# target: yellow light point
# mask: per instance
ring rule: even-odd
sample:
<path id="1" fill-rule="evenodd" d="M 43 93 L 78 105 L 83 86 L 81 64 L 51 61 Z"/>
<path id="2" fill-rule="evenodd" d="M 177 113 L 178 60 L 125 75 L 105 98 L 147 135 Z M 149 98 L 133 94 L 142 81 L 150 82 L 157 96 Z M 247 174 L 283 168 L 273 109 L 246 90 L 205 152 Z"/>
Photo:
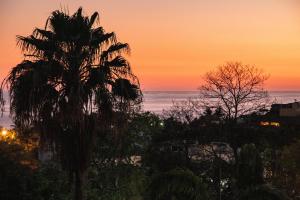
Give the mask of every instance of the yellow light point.
<path id="1" fill-rule="evenodd" d="M 1 131 L 1 134 L 4 138 L 6 136 L 8 132 L 7 133 L 7 129 L 6 131 L 5 129 Z"/>
<path id="2" fill-rule="evenodd" d="M 268 122 L 260 122 L 260 125 L 263 126 L 269 126 L 271 124 Z"/>
<path id="3" fill-rule="evenodd" d="M 15 139 L 16 138 L 14 133 L 11 134 L 11 139 Z"/>
<path id="4" fill-rule="evenodd" d="M 273 126 L 280 127 L 280 123 L 276 122 L 271 122 L 271 126 Z"/>

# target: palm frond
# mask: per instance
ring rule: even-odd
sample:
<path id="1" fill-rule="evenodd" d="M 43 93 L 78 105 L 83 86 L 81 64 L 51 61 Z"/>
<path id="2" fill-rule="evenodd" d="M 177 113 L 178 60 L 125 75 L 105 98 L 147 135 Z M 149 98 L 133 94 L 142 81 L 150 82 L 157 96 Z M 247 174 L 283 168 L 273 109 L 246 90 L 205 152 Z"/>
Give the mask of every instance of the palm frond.
<path id="1" fill-rule="evenodd" d="M 134 100 L 138 98 L 139 94 L 139 89 L 137 85 L 131 84 L 129 80 L 128 79 L 124 79 L 120 78 L 116 80 L 112 86 L 112 92 L 116 95 L 120 97 L 122 97 L 126 99 L 127 100 Z"/>
<path id="2" fill-rule="evenodd" d="M 118 56 L 114 58 L 110 61 L 108 61 L 104 64 L 109 67 L 113 67 L 122 68 L 122 67 L 127 69 L 130 70 L 130 64 L 125 58 L 121 56 Z"/>
<path id="3" fill-rule="evenodd" d="M 128 53 L 129 55 L 130 51 L 130 48 L 128 44 L 126 43 L 119 43 L 118 41 L 118 43 L 111 45 L 107 50 L 102 52 L 101 59 L 101 60 L 106 61 L 110 59 L 112 59 L 113 56 L 117 56 L 122 53 Z"/>
<path id="4" fill-rule="evenodd" d="M 4 106 L 5 102 L 3 94 L 3 90 L 1 86 L 0 89 L 0 111 L 1 115 L 0 116 L 3 114 L 4 110 Z"/>
<path id="5" fill-rule="evenodd" d="M 89 27 L 92 27 L 96 21 L 97 22 L 99 19 L 99 13 L 98 12 L 94 12 L 90 18 L 89 23 Z"/>
<path id="6" fill-rule="evenodd" d="M 116 40 L 116 36 L 114 32 L 109 33 L 105 33 L 104 35 L 104 31 L 100 29 L 97 30 L 97 31 L 93 33 L 93 36 L 90 43 L 91 43 L 91 46 L 94 47 L 100 48 L 101 46 L 111 44 L 109 43 L 114 43 Z"/>
<path id="7" fill-rule="evenodd" d="M 53 32 L 37 28 L 33 31 L 33 35 L 38 38 L 43 39 L 53 39 L 54 37 L 54 36 Z"/>

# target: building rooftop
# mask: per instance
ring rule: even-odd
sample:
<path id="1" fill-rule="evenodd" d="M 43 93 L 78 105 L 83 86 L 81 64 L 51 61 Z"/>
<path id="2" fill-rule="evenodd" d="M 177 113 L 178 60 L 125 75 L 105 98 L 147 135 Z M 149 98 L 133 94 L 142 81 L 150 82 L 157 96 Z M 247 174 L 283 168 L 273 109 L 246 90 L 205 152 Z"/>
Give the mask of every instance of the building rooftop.
<path id="1" fill-rule="evenodd" d="M 300 102 L 294 101 L 296 102 L 284 104 L 273 104 L 271 107 L 270 113 L 282 117 L 295 117 L 300 116 Z"/>

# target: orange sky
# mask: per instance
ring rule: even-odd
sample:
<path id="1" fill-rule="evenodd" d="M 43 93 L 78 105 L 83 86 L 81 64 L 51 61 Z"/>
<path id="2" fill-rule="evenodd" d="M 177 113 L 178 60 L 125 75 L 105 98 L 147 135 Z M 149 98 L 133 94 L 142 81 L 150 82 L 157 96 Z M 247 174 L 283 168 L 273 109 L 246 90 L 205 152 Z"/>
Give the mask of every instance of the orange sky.
<path id="1" fill-rule="evenodd" d="M 186 1 L 180 0 L 69 0 L 61 1 L 53 0 L 0 0 L 0 80 L 6 75 L 10 68 L 22 60 L 22 54 L 16 46 L 15 35 L 27 35 L 31 33 L 34 27 L 43 27 L 47 18 L 52 11 L 67 6 L 72 14 L 80 5 L 84 8 L 86 14 L 90 15 L 94 11 L 98 11 L 101 16 L 101 23 L 107 31 L 116 31 L 119 40 L 130 43 L 132 54 L 129 58 L 135 73 L 139 76 L 143 90 L 195 90 L 201 83 L 201 76 L 207 71 L 227 61 L 240 61 L 247 64 L 254 64 L 258 67 L 263 68 L 266 73 L 270 74 L 270 78 L 266 85 L 269 90 L 300 90 L 300 0 L 190 0 Z"/>

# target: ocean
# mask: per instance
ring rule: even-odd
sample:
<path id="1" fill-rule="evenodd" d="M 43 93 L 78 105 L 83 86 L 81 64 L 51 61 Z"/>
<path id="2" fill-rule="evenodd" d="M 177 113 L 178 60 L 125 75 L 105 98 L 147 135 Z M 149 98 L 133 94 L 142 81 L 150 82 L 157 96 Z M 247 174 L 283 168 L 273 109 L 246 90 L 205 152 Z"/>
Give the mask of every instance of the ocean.
<path id="1" fill-rule="evenodd" d="M 198 97 L 199 93 L 198 91 L 143 91 L 143 98 L 142 111 L 150 111 L 159 114 L 164 110 L 166 110 L 171 107 L 174 101 L 182 101 L 191 98 L 193 99 Z M 273 91 L 269 92 L 270 102 L 277 103 L 288 103 L 296 101 L 300 101 L 300 91 Z M 13 124 L 9 116 L 9 109 L 8 105 L 5 105 L 5 111 L 2 117 L 0 115 L 0 126 L 9 128 Z"/>
<path id="2" fill-rule="evenodd" d="M 144 93 L 143 91 L 144 98 L 143 107 L 142 105 L 143 110 L 147 111 L 151 111 L 157 113 L 161 113 L 164 109 L 166 110 L 171 107 L 174 101 L 181 101 L 185 100 L 189 98 L 193 99 L 198 97 L 199 95 L 199 91 L 145 91 Z M 289 103 L 291 102 L 300 101 L 300 91 L 272 91 L 270 92 L 269 93 L 269 98 L 270 102 L 275 103 Z"/>

